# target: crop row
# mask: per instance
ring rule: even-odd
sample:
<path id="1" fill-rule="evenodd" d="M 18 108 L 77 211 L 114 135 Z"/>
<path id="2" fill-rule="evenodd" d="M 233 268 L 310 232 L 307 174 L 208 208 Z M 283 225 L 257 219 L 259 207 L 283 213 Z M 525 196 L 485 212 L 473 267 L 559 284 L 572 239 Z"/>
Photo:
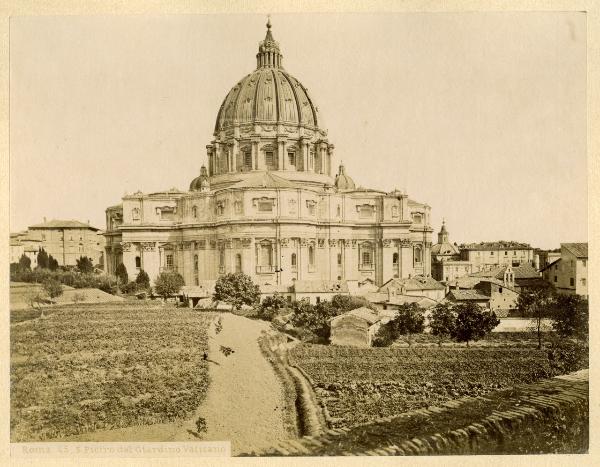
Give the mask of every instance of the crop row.
<path id="1" fill-rule="evenodd" d="M 519 383 L 529 383 L 552 375 L 545 353 L 534 349 L 496 348 L 459 349 L 453 348 L 360 348 L 310 345 L 305 344 L 296 347 L 290 351 L 290 363 L 301 367 L 309 376 L 313 382 L 317 396 L 330 413 L 334 427 L 351 425 L 436 404 L 465 396 L 479 396 L 493 390 L 506 388 Z"/>
<path id="2" fill-rule="evenodd" d="M 59 438 L 94 430 L 172 421 L 190 415 L 204 398 L 208 384 L 208 370 L 201 356 L 207 347 L 207 329 L 214 316 L 191 311 L 166 308 L 115 304 L 110 307 L 67 307 L 50 317 L 12 326 L 11 331 L 11 440 L 15 442 Z"/>

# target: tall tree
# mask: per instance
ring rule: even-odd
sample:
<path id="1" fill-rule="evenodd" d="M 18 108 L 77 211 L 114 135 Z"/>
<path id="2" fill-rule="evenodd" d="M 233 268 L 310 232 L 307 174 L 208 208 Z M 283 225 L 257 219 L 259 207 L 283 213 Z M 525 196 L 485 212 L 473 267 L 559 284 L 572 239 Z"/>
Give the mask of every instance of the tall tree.
<path id="1" fill-rule="evenodd" d="M 552 305 L 552 314 L 554 319 L 553 326 L 554 330 L 562 337 L 574 337 L 583 341 L 588 341 L 589 319 L 589 302 L 578 295 L 571 295 L 557 294 L 554 299 Z"/>
<path id="2" fill-rule="evenodd" d="M 150 280 L 148 274 L 142 269 L 141 269 L 136 277 L 135 282 L 137 286 L 138 289 L 149 289 L 150 287 Z"/>
<path id="3" fill-rule="evenodd" d="M 465 342 L 469 347 L 469 341 L 480 339 L 484 337 L 492 331 L 500 322 L 497 318 L 494 312 L 489 312 L 482 310 L 480 306 L 474 303 L 468 302 L 459 304 L 455 307 L 456 313 L 456 317 L 455 326 L 452 333 L 452 337 L 459 342 Z"/>
<path id="4" fill-rule="evenodd" d="M 402 335 L 406 336 L 408 344 L 412 345 L 412 334 L 422 333 L 424 329 L 424 311 L 415 303 L 406 303 L 401 305 L 400 305 L 393 320 L 391 320 L 388 324 L 392 329 L 392 335 L 396 336 L 396 338 Z"/>
<path id="5" fill-rule="evenodd" d="M 24 271 L 27 270 L 31 270 L 31 259 L 24 254 L 22 254 L 20 258 L 18 263 L 20 268 Z"/>
<path id="6" fill-rule="evenodd" d="M 48 267 L 51 271 L 55 271 L 58 269 L 59 265 L 57 260 L 51 255 L 49 255 L 48 260 Z"/>
<path id="7" fill-rule="evenodd" d="M 48 255 L 43 247 L 38 250 L 37 259 L 37 264 L 39 268 L 46 269 L 48 268 Z"/>
<path id="8" fill-rule="evenodd" d="M 456 323 L 456 317 L 451 305 L 448 303 L 438 303 L 431 311 L 429 318 L 429 325 L 431 332 L 431 334 L 438 337 L 438 345 L 441 347 L 443 340 L 452 336 Z"/>
<path id="9" fill-rule="evenodd" d="M 76 262 L 77 268 L 80 272 L 85 273 L 92 273 L 94 270 L 94 268 L 92 260 L 86 256 L 82 256 L 78 259 L 76 259 Z"/>
<path id="10" fill-rule="evenodd" d="M 538 349 L 541 349 L 542 345 L 542 326 L 544 318 L 548 318 L 551 312 L 550 310 L 550 306 L 552 299 L 552 288 L 543 288 L 539 287 L 520 293 L 517 302 L 517 309 L 521 312 L 522 316 L 533 319 L 533 330 L 536 332 L 538 341 Z"/>
<path id="11" fill-rule="evenodd" d="M 118 280 L 121 285 L 127 284 L 129 282 L 127 270 L 124 264 L 120 262 L 116 269 L 115 274 Z"/>
<path id="12" fill-rule="evenodd" d="M 222 301 L 231 305 L 233 309 L 237 310 L 241 309 L 242 305 L 246 305 L 253 306 L 259 302 L 260 298 L 260 290 L 258 285 L 254 284 L 251 278 L 242 272 L 236 273 L 228 273 L 219 277 L 215 285 L 214 299 L 217 301 Z"/>

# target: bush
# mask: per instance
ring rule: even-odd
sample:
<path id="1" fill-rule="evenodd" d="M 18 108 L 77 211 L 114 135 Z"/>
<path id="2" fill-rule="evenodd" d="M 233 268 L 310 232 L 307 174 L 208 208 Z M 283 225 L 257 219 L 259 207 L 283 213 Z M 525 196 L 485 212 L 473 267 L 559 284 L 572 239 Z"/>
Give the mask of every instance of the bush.
<path id="1" fill-rule="evenodd" d="M 169 297 L 177 294 L 181 288 L 185 283 L 183 277 L 179 273 L 175 272 L 161 272 L 155 281 L 155 287 L 156 293 L 162 297 L 166 300 Z"/>
<path id="2" fill-rule="evenodd" d="M 281 311 L 285 309 L 288 305 L 288 303 L 284 297 L 277 293 L 276 292 L 273 296 L 269 296 L 263 299 L 261 303 L 256 307 L 256 313 L 259 318 L 264 320 L 271 321 Z"/>
<path id="3" fill-rule="evenodd" d="M 121 292 L 127 294 L 131 294 L 136 292 L 138 287 L 137 288 L 137 283 L 132 281 L 128 283 L 121 286 Z"/>
<path id="4" fill-rule="evenodd" d="M 238 273 L 231 273 L 225 274 L 219 277 L 215 285 L 214 300 L 226 302 L 232 306 L 232 309 L 239 310 L 244 305 L 255 306 L 260 299 L 260 290 L 258 285 L 254 284 L 251 278 L 245 274 L 240 272 Z"/>
<path id="5" fill-rule="evenodd" d="M 94 271 L 94 267 L 92 262 L 91 259 L 86 256 L 83 256 L 78 259 L 76 259 L 77 268 L 80 272 L 85 273 L 91 273 Z"/>
<path id="6" fill-rule="evenodd" d="M 559 375 L 579 370 L 589 366 L 589 351 L 588 347 L 585 343 L 571 340 L 567 340 L 556 338 L 552 342 L 550 347 L 547 352 L 548 358 L 553 374 Z"/>
<path id="7" fill-rule="evenodd" d="M 58 280 L 54 279 L 47 279 L 43 284 L 43 288 L 47 295 L 52 299 L 62 295 L 63 292 L 62 285 Z"/>
<path id="8" fill-rule="evenodd" d="M 553 325 L 554 330 L 562 337 L 573 337 L 586 342 L 588 338 L 589 318 L 589 302 L 578 295 L 565 295 L 559 294 L 554 299 L 552 305 L 554 322 Z"/>
<path id="9" fill-rule="evenodd" d="M 410 335 L 418 333 L 422 333 L 424 329 L 424 311 L 415 303 L 400 305 L 398 310 L 394 319 L 380 326 L 373 340 L 373 345 L 380 347 L 390 345 L 402 335 L 406 335 L 409 346 L 412 343 Z"/>
<path id="10" fill-rule="evenodd" d="M 331 305 L 340 312 L 339 314 L 356 309 L 362 307 L 366 307 L 373 310 L 376 310 L 376 308 L 373 304 L 363 297 L 360 297 L 348 295 L 342 295 L 338 294 L 333 297 L 331 301 Z"/>

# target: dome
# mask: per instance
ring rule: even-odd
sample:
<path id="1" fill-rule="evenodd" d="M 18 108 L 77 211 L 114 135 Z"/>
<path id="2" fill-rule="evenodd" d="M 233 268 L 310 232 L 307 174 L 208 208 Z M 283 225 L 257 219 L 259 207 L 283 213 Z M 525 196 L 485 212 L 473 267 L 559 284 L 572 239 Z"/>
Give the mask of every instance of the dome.
<path id="1" fill-rule="evenodd" d="M 221 106 L 216 119 L 215 134 L 238 124 L 258 123 L 265 124 L 290 124 L 318 128 L 320 123 L 318 115 L 318 110 L 305 87 L 295 78 L 283 69 L 281 65 L 282 56 L 279 49 L 279 44 L 272 38 L 270 21 L 267 25 L 267 33 L 264 41 L 260 42 L 257 57 L 257 69 L 240 80 L 228 93 Z"/>
<path id="2" fill-rule="evenodd" d="M 208 189 L 210 187 L 208 173 L 206 167 L 202 166 L 199 176 L 191 181 L 189 191 L 200 191 L 204 189 Z"/>
<path id="3" fill-rule="evenodd" d="M 342 163 L 339 167 L 339 172 L 335 179 L 335 186 L 340 190 L 352 190 L 356 188 L 355 183 L 352 178 L 345 173 L 345 168 Z"/>

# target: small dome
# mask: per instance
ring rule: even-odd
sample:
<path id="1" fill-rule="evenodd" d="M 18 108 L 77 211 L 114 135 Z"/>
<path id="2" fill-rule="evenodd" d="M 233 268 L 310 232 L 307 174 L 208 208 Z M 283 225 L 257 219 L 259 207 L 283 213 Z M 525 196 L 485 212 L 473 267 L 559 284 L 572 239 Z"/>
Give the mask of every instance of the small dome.
<path id="1" fill-rule="evenodd" d="M 200 191 L 204 189 L 209 189 L 210 187 L 209 179 L 207 169 L 203 164 L 200 171 L 200 175 L 194 179 L 192 181 L 190 185 L 190 191 Z"/>
<path id="2" fill-rule="evenodd" d="M 342 163 L 339 167 L 339 172 L 336 176 L 335 181 L 335 185 L 338 190 L 353 190 L 356 188 L 355 183 L 352 178 L 345 173 L 345 168 Z"/>

